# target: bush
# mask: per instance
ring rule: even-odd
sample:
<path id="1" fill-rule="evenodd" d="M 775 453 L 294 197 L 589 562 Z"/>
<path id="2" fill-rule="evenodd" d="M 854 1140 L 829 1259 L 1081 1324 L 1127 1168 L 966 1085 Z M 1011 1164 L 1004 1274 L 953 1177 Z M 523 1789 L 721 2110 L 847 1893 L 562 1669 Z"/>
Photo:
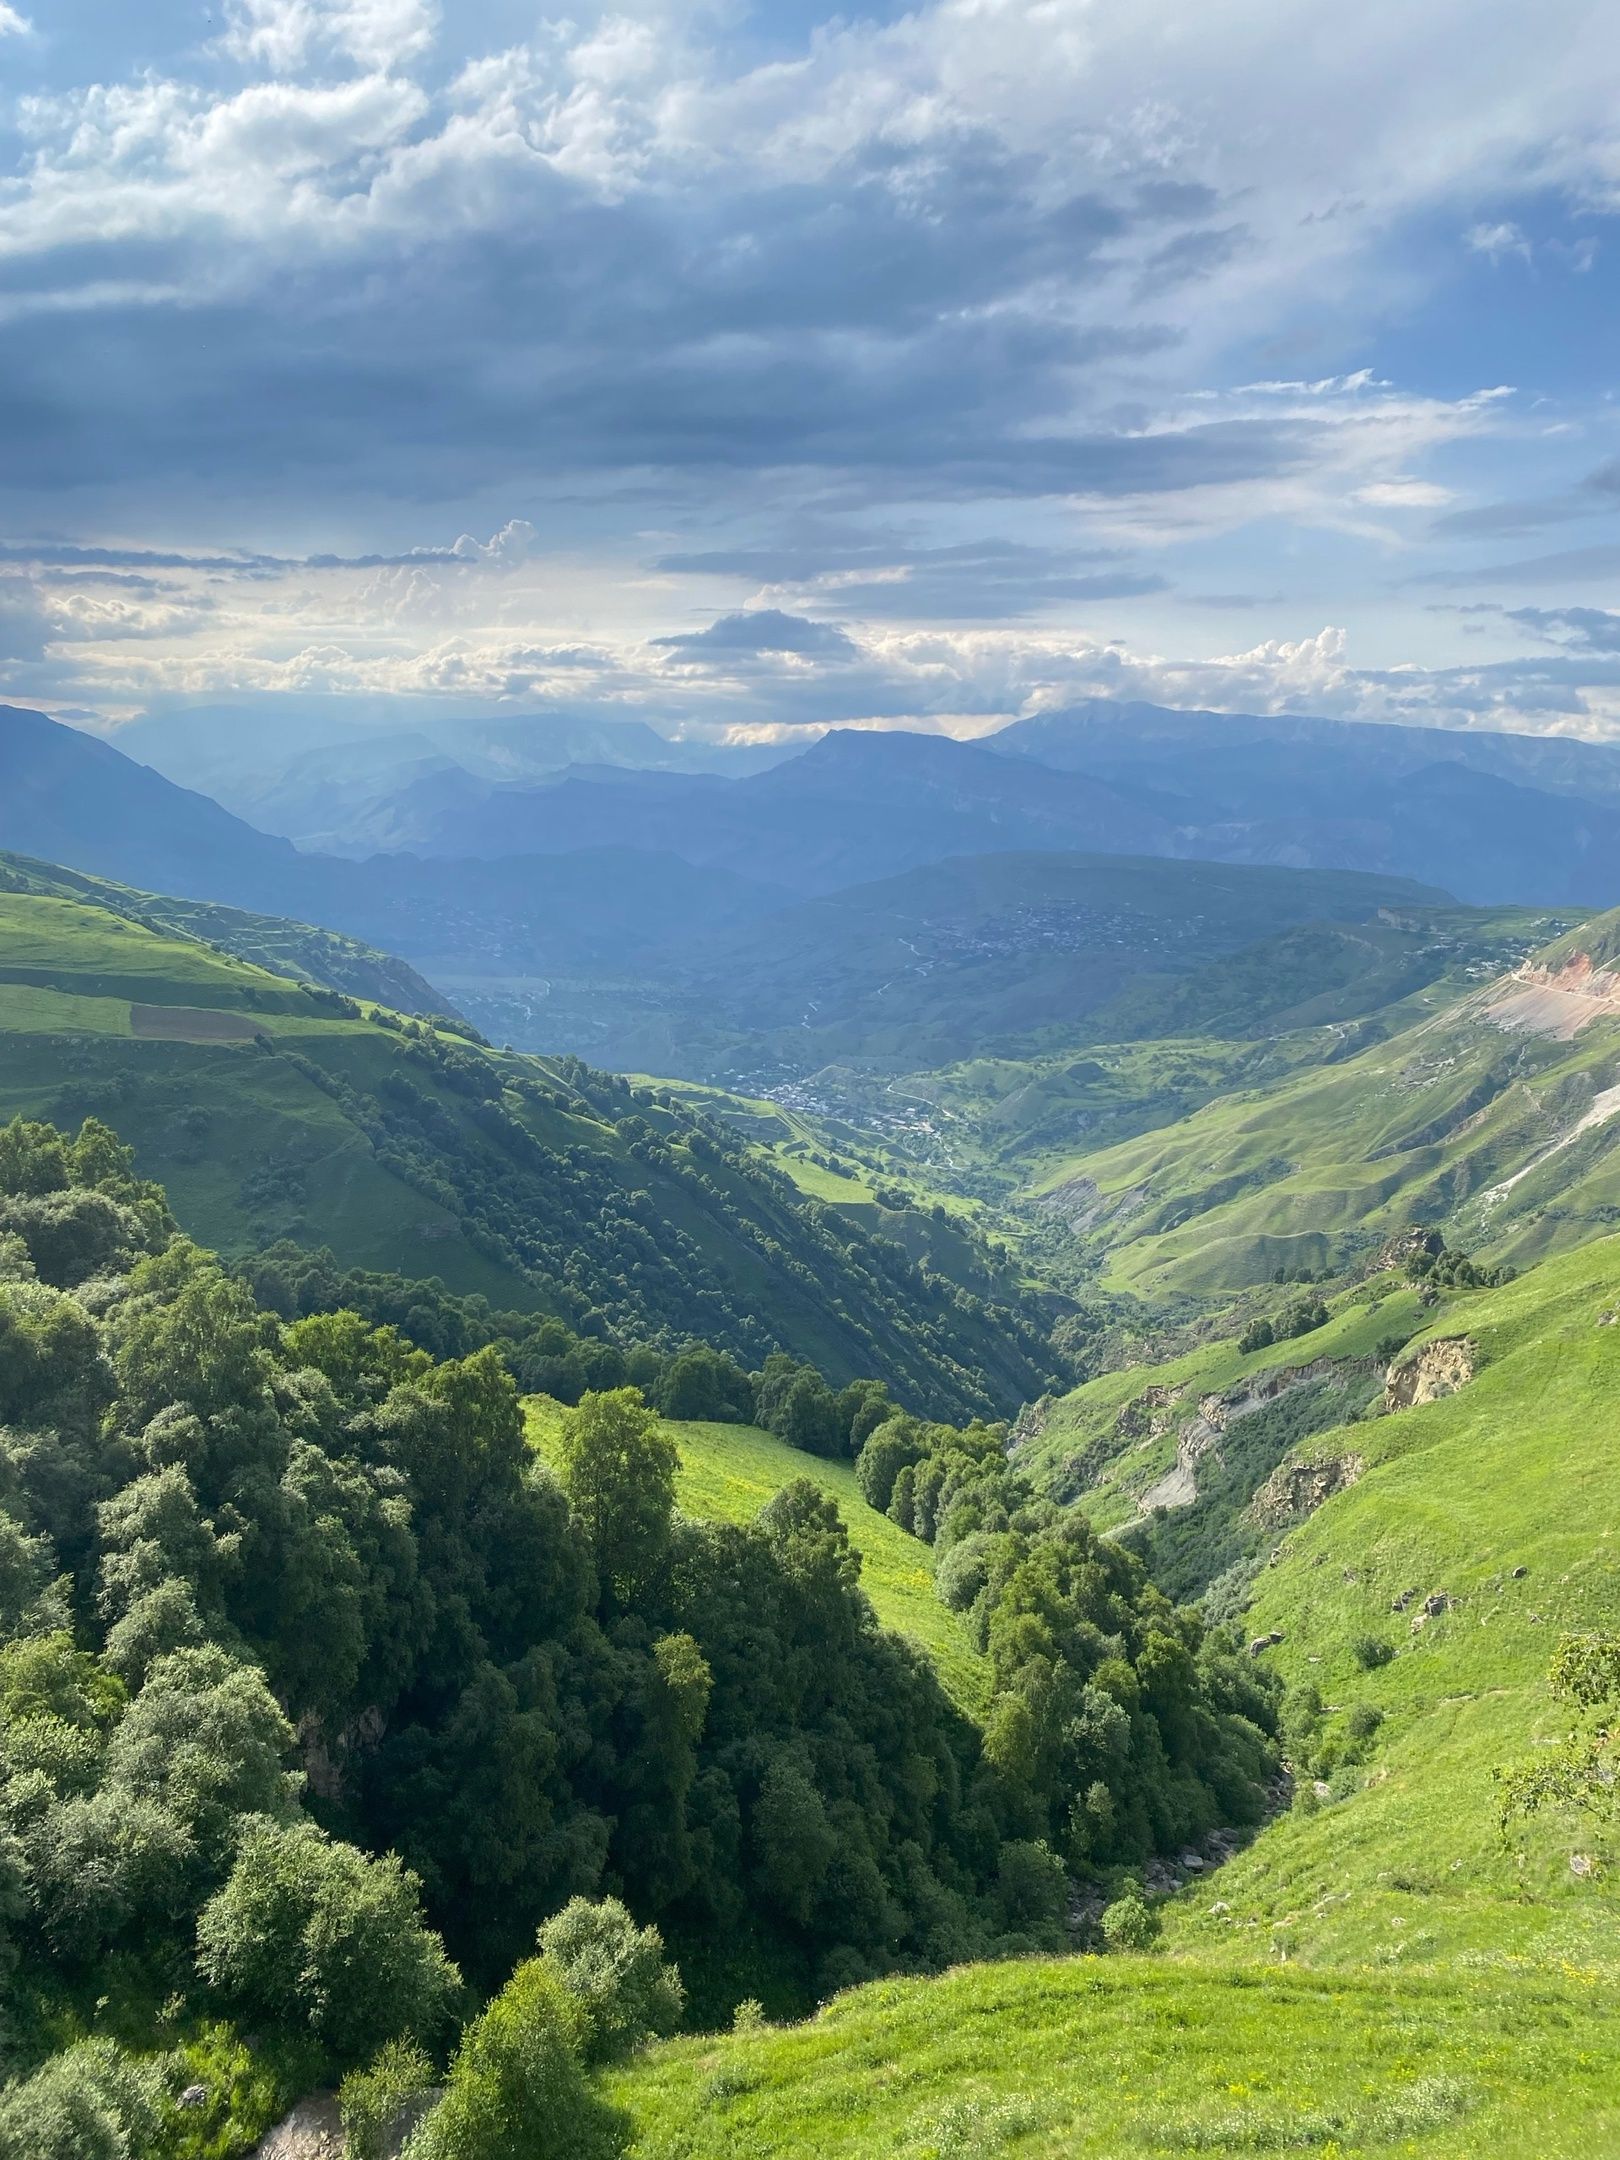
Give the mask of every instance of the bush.
<path id="1" fill-rule="evenodd" d="M 624 2056 L 651 2035 L 673 2031 L 684 2009 L 684 1991 L 677 1969 L 663 1958 L 663 1940 L 656 1926 L 638 1930 L 625 1905 L 613 1898 L 593 1902 L 577 1896 L 541 1928 L 539 1937 L 544 1963 L 581 2011 L 585 2024 L 584 2051 L 592 2062 Z"/>
<path id="2" fill-rule="evenodd" d="M 607 2160 L 625 2150 L 626 2133 L 619 2119 L 592 2097 L 579 2056 L 585 2023 L 582 2011 L 541 1959 L 521 1965 L 485 2012 L 468 2027 L 453 2063 L 444 2096 L 408 2140 L 406 2160 L 583 2160 Z"/>
<path id="3" fill-rule="evenodd" d="M 1131 1886 L 1102 1912 L 1100 1927 L 1107 1948 L 1114 1952 L 1142 1952 L 1151 1948 L 1160 1936 L 1161 1924 L 1158 1912 L 1148 1904 L 1137 1887 Z"/>
<path id="4" fill-rule="evenodd" d="M 460 1981 L 438 1938 L 421 1923 L 418 1882 L 393 1855 L 375 1861 L 304 1822 L 284 1826 L 262 1820 L 248 1826 L 229 1880 L 204 1908 L 198 1923 L 197 1968 L 235 2007 L 285 2030 L 307 2032 L 344 2065 L 362 2061 L 388 2039 L 429 2034 L 445 2019 Z"/>
<path id="5" fill-rule="evenodd" d="M 352 2072 L 343 2082 L 339 2094 L 339 2106 L 346 2147 L 346 2160 L 383 2160 L 410 2116 L 419 2111 L 434 2086 L 433 2070 L 428 2058 L 415 2045 L 400 2040 L 386 2043 L 365 2070 Z"/>
<path id="6" fill-rule="evenodd" d="M 1352 1654 L 1358 1666 L 1365 1671 L 1372 1671 L 1389 1663 L 1395 1654 L 1393 1645 L 1386 1639 L 1368 1633 L 1358 1636 L 1351 1645 Z"/>
<path id="7" fill-rule="evenodd" d="M 150 2151 L 160 2122 L 161 2080 L 151 2065 L 136 2062 L 109 2040 L 84 2041 L 47 2061 L 36 2073 L 0 2092 L 0 2160 L 136 2160 Z"/>
<path id="8" fill-rule="evenodd" d="M 1346 1717 L 1345 1726 L 1347 1735 L 1354 1741 L 1367 1740 L 1378 1730 L 1383 1721 L 1383 1714 L 1376 1706 L 1366 1703 L 1357 1703 L 1351 1707 Z"/>

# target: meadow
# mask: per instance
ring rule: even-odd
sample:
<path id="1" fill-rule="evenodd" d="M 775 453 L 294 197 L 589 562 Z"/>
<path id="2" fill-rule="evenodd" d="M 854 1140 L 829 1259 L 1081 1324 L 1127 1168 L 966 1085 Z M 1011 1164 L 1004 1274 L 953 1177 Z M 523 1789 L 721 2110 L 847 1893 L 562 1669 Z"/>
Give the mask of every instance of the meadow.
<path id="1" fill-rule="evenodd" d="M 971 1642 L 966 1621 L 940 1603 L 934 1592 L 932 1549 L 868 1506 L 860 1492 L 852 1465 L 805 1454 L 758 1428 L 719 1423 L 667 1422 L 666 1428 L 678 1447 L 677 1505 L 695 1519 L 749 1522 L 780 1489 L 796 1479 L 807 1479 L 836 1503 L 862 1562 L 861 1583 L 880 1622 L 927 1651 L 953 1699 L 969 1712 L 980 1706 L 988 1689 L 988 1671 Z M 554 1467 L 564 1407 L 544 1397 L 530 1397 L 524 1405 L 530 1440 L 540 1457 Z"/>
<path id="2" fill-rule="evenodd" d="M 803 2025 L 679 2040 L 653 2049 L 604 2085 L 635 2125 L 634 2160 L 879 2160 L 979 2160 L 1005 2152 L 1025 2160 L 1312 2152 L 1328 2160 L 1415 2154 L 1438 2160 L 1585 2160 L 1620 2143 L 1620 1995 L 1583 1975 L 1529 1984 L 1259 1970 L 1114 1957 L 968 1967 L 936 1980 L 888 1980 L 839 1996 Z"/>

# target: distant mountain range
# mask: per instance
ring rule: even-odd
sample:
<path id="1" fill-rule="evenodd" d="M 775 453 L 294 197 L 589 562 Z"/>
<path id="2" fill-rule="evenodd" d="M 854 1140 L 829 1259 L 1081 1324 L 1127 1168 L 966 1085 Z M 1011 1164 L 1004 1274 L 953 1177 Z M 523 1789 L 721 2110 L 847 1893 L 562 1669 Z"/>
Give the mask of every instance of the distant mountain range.
<path id="1" fill-rule="evenodd" d="M 1119 856 L 1384 879 L 1379 901 L 1444 898 L 1588 910 L 1620 901 L 1620 750 L 1562 740 L 1189 712 L 1093 701 L 969 743 L 899 731 L 837 730 L 763 770 L 726 775 L 635 762 L 688 753 L 636 724 L 465 723 L 460 729 L 346 730 L 323 747 L 301 722 L 279 766 L 267 750 L 259 785 L 283 826 L 327 815 L 329 850 L 302 849 L 130 756 L 125 747 L 196 770 L 224 757 L 199 715 L 128 730 L 117 745 L 17 708 L 0 708 L 0 846 L 180 898 L 322 925 L 404 959 L 451 1002 L 504 1040 L 691 1073 L 737 1032 L 797 1030 L 803 1055 L 889 1040 L 894 1016 L 928 1012 L 930 1033 L 961 1055 L 963 1028 L 1039 1026 L 1043 1002 L 1063 1021 L 1107 995 L 1094 951 L 1042 950 L 1038 926 L 1074 856 Z M 1329 885 L 1291 901 L 1275 926 L 1357 912 L 1329 904 Z M 908 920 L 952 948 L 922 959 L 904 947 Z M 244 788 L 240 729 L 229 735 L 238 800 Z M 986 907 L 1000 927 L 978 952 Z M 1144 945 L 1133 929 L 1115 959 Z"/>

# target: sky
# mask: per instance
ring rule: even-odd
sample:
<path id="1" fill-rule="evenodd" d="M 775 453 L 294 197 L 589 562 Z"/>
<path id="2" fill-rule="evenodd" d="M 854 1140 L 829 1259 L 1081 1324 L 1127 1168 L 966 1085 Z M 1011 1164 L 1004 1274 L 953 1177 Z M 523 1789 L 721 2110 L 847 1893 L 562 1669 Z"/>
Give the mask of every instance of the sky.
<path id="1" fill-rule="evenodd" d="M 0 0 L 0 697 L 100 728 L 196 706 L 269 730 L 301 709 L 623 717 L 714 739 L 779 739 L 838 723 L 972 732 L 1089 697 L 1620 738 L 1620 42 L 1607 0 L 971 0 L 830 14 L 812 0 L 542 10 L 509 0 Z"/>

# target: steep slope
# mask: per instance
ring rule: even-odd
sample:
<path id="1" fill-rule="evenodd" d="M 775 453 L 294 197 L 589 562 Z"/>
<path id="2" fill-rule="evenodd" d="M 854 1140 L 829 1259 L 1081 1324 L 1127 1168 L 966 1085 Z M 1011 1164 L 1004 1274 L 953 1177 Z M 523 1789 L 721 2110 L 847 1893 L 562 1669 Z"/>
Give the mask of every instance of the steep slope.
<path id="1" fill-rule="evenodd" d="M 0 707 L 0 847 L 146 890 L 328 927 L 406 957 L 438 986 L 448 976 L 496 977 L 524 1011 L 547 994 L 549 977 L 587 969 L 612 971 L 654 939 L 677 940 L 722 928 L 780 904 L 786 893 L 713 869 L 697 869 L 675 855 L 627 851 L 609 825 L 600 849 L 576 834 L 564 853 L 499 860 L 421 862 L 406 854 L 352 861 L 300 852 L 89 735 L 18 708 Z M 516 836 L 525 849 L 549 844 L 524 826 Z"/>
<path id="2" fill-rule="evenodd" d="M 920 1405 L 1011 1408 L 1040 1385 L 1044 1356 L 1032 1325 L 919 1273 L 899 1247 L 816 1205 L 690 1114 L 573 1063 L 501 1056 L 316 990 L 80 900 L 0 893 L 0 1115 L 102 1116 L 135 1145 L 143 1173 L 164 1179 L 184 1227 L 228 1254 L 287 1238 L 332 1249 L 342 1263 L 442 1279 L 502 1306 L 552 1311 L 579 1326 L 633 1340 L 706 1338 L 751 1363 L 781 1344 L 840 1378 L 876 1373 Z"/>
<path id="3" fill-rule="evenodd" d="M 1571 1714 L 1547 1693 L 1546 1672 L 1560 1634 L 1620 1627 L 1620 1565 L 1612 1548 L 1620 1509 L 1620 1472 L 1610 1440 L 1620 1402 L 1620 1241 L 1609 1237 L 1452 1309 L 1396 1361 L 1394 1398 L 1436 1386 L 1450 1391 L 1348 1429 L 1318 1435 L 1298 1452 L 1314 1461 L 1355 1449 L 1360 1474 L 1282 1538 L 1273 1563 L 1260 1571 L 1246 1629 L 1278 1638 L 1271 1656 L 1293 1687 L 1317 1689 L 1324 1709 L 1299 1729 L 1295 1750 L 1311 1794 L 1174 1915 L 1176 1940 L 1252 1955 L 1404 1965 L 1450 1961 L 1502 1970 L 1523 1959 L 1553 1968 L 1615 1965 L 1617 1892 L 1603 1868 L 1614 1838 L 1600 1817 L 1547 1816 L 1499 1837 L 1494 1773 L 1567 1728 Z M 1365 1642 L 1387 1645 L 1369 1666 Z"/>
<path id="4" fill-rule="evenodd" d="M 408 1014 L 443 1013 L 447 1000 L 414 969 L 393 955 L 317 926 L 139 890 L 20 856 L 0 854 L 0 890 L 85 901 L 143 926 L 207 943 L 274 973 L 383 1004 Z"/>
<path id="5" fill-rule="evenodd" d="M 1517 1263 L 1570 1246 L 1607 1228 L 1620 1199 L 1620 980 L 1611 961 L 1591 958 L 1612 951 L 1615 917 L 1600 917 L 1514 969 L 1343 1062 L 1303 1070 L 1267 1086 L 1217 1098 L 1178 1124 L 1073 1158 L 1048 1174 L 1036 1196 L 1113 1281 L 1155 1296 L 1223 1294 L 1284 1270 L 1347 1265 L 1414 1222 L 1445 1225 L 1456 1242 Z"/>
<path id="6" fill-rule="evenodd" d="M 988 1668 L 973 1643 L 965 1617 L 948 1609 L 935 1595 L 933 1549 L 869 1506 L 862 1495 L 851 1463 L 812 1456 L 753 1426 L 665 1421 L 663 1426 L 680 1450 L 677 1503 L 690 1519 L 750 1522 L 779 1490 L 798 1480 L 808 1480 L 835 1502 L 862 1563 L 860 1583 L 883 1626 L 909 1638 L 928 1654 L 953 1700 L 970 1713 L 981 1710 L 988 1688 Z M 555 1470 L 563 1409 L 548 1398 L 535 1396 L 524 1404 L 530 1445 Z"/>
<path id="7" fill-rule="evenodd" d="M 1419 2156 L 1435 2160 L 1582 2160 L 1620 2139 L 1613 2081 L 1620 2027 L 1620 1997 L 1577 1976 L 1539 1982 L 1532 1996 L 1500 1975 L 1482 1980 L 1238 1970 L 1216 1964 L 1124 1958 L 1013 1961 L 963 1967 L 937 1980 L 892 1980 L 841 1993 L 806 2023 L 684 2039 L 655 2048 L 606 2080 L 607 2095 L 625 2110 L 639 2160 L 780 2160 L 811 2153 L 833 2160 L 929 2160 L 1012 2151 L 1031 2160 L 1173 2160 L 1192 2153 L 1318 2152 L 1331 2156 Z"/>

